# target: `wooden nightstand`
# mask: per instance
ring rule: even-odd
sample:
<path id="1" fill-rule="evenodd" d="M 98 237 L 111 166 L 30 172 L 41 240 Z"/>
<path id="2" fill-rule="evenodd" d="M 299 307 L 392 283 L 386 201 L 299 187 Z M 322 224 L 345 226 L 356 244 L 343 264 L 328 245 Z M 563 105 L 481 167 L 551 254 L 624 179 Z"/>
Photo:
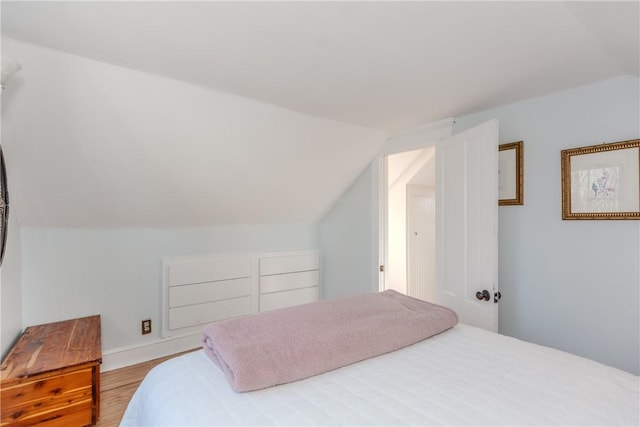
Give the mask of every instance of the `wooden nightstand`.
<path id="1" fill-rule="evenodd" d="M 100 365 L 102 361 L 100 315 L 28 327 L 8 354 L 2 364 L 0 372 L 1 414 L 1 426 L 24 426 L 36 424 L 48 426 L 82 426 L 95 424 L 99 415 Z"/>

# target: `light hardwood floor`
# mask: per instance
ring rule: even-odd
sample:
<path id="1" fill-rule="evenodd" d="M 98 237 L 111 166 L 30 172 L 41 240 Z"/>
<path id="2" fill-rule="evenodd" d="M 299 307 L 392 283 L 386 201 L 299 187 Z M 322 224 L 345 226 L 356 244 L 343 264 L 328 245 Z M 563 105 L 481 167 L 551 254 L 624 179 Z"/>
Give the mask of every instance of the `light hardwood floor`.
<path id="1" fill-rule="evenodd" d="M 101 375 L 100 408 L 100 415 L 95 427 L 114 427 L 119 425 L 130 399 L 146 374 L 155 366 L 162 362 L 185 353 L 181 353 L 123 368 L 102 373 Z"/>

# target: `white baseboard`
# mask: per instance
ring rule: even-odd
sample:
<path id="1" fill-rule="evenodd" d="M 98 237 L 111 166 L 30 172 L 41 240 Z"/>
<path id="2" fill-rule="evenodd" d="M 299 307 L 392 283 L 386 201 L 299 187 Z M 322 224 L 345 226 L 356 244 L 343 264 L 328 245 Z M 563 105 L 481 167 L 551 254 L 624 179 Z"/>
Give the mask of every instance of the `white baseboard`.
<path id="1" fill-rule="evenodd" d="M 101 367 L 101 371 L 104 372 L 129 366 L 178 353 L 201 347 L 201 334 L 198 333 L 189 335 L 160 339 L 153 342 L 141 345 L 113 349 L 103 352 L 103 358 Z"/>

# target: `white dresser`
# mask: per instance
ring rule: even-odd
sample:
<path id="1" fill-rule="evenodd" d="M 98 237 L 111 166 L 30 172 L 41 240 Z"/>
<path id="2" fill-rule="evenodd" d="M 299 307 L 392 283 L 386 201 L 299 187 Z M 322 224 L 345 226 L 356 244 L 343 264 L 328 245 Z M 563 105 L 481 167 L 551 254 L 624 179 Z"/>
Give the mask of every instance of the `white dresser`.
<path id="1" fill-rule="evenodd" d="M 319 258 L 318 251 L 301 254 L 287 254 L 263 257 L 259 258 L 259 288 L 260 294 L 259 311 L 265 311 L 312 302 L 319 299 L 320 291 Z"/>
<path id="2" fill-rule="evenodd" d="M 169 257 L 163 259 L 162 326 L 162 338 L 192 334 L 200 331 L 203 324 L 225 319 L 316 301 L 320 296 L 320 256 L 317 250 L 294 251 L 246 254 Z"/>

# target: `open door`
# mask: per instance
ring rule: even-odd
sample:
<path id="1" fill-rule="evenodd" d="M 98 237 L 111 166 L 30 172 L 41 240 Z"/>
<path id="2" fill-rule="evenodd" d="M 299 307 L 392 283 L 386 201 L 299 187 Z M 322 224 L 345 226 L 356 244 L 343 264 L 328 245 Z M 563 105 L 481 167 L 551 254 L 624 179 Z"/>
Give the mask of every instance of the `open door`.
<path id="1" fill-rule="evenodd" d="M 498 331 L 498 301 L 500 296 L 498 286 L 498 122 L 493 120 L 443 140 L 437 144 L 436 239 L 437 248 L 436 275 L 437 279 L 436 302 L 457 311 L 461 322 L 496 332 Z"/>
<path id="2" fill-rule="evenodd" d="M 458 134 L 435 140 L 423 139 L 423 143 L 412 143 L 409 148 L 413 150 L 435 147 L 436 180 L 435 187 L 435 232 L 436 236 L 435 253 L 435 283 L 421 298 L 452 308 L 458 313 L 461 322 L 493 331 L 498 330 L 498 240 L 497 236 L 498 210 L 498 122 L 494 120 Z M 381 225 L 384 231 L 381 236 L 380 247 L 384 249 L 381 265 L 383 289 L 403 289 L 408 292 L 407 281 L 412 272 L 405 264 L 397 266 L 391 256 L 402 252 L 402 245 L 390 249 L 394 239 L 394 228 L 389 225 L 390 205 L 397 202 L 391 197 L 382 198 Z M 391 188 L 387 181 L 389 172 L 385 165 L 384 190 Z M 404 276 L 397 274 L 400 269 L 405 269 Z M 411 244 L 406 244 L 407 250 L 411 250 Z M 412 254 L 407 254 L 406 259 L 411 259 Z M 401 231 L 406 236 L 407 230 Z"/>

